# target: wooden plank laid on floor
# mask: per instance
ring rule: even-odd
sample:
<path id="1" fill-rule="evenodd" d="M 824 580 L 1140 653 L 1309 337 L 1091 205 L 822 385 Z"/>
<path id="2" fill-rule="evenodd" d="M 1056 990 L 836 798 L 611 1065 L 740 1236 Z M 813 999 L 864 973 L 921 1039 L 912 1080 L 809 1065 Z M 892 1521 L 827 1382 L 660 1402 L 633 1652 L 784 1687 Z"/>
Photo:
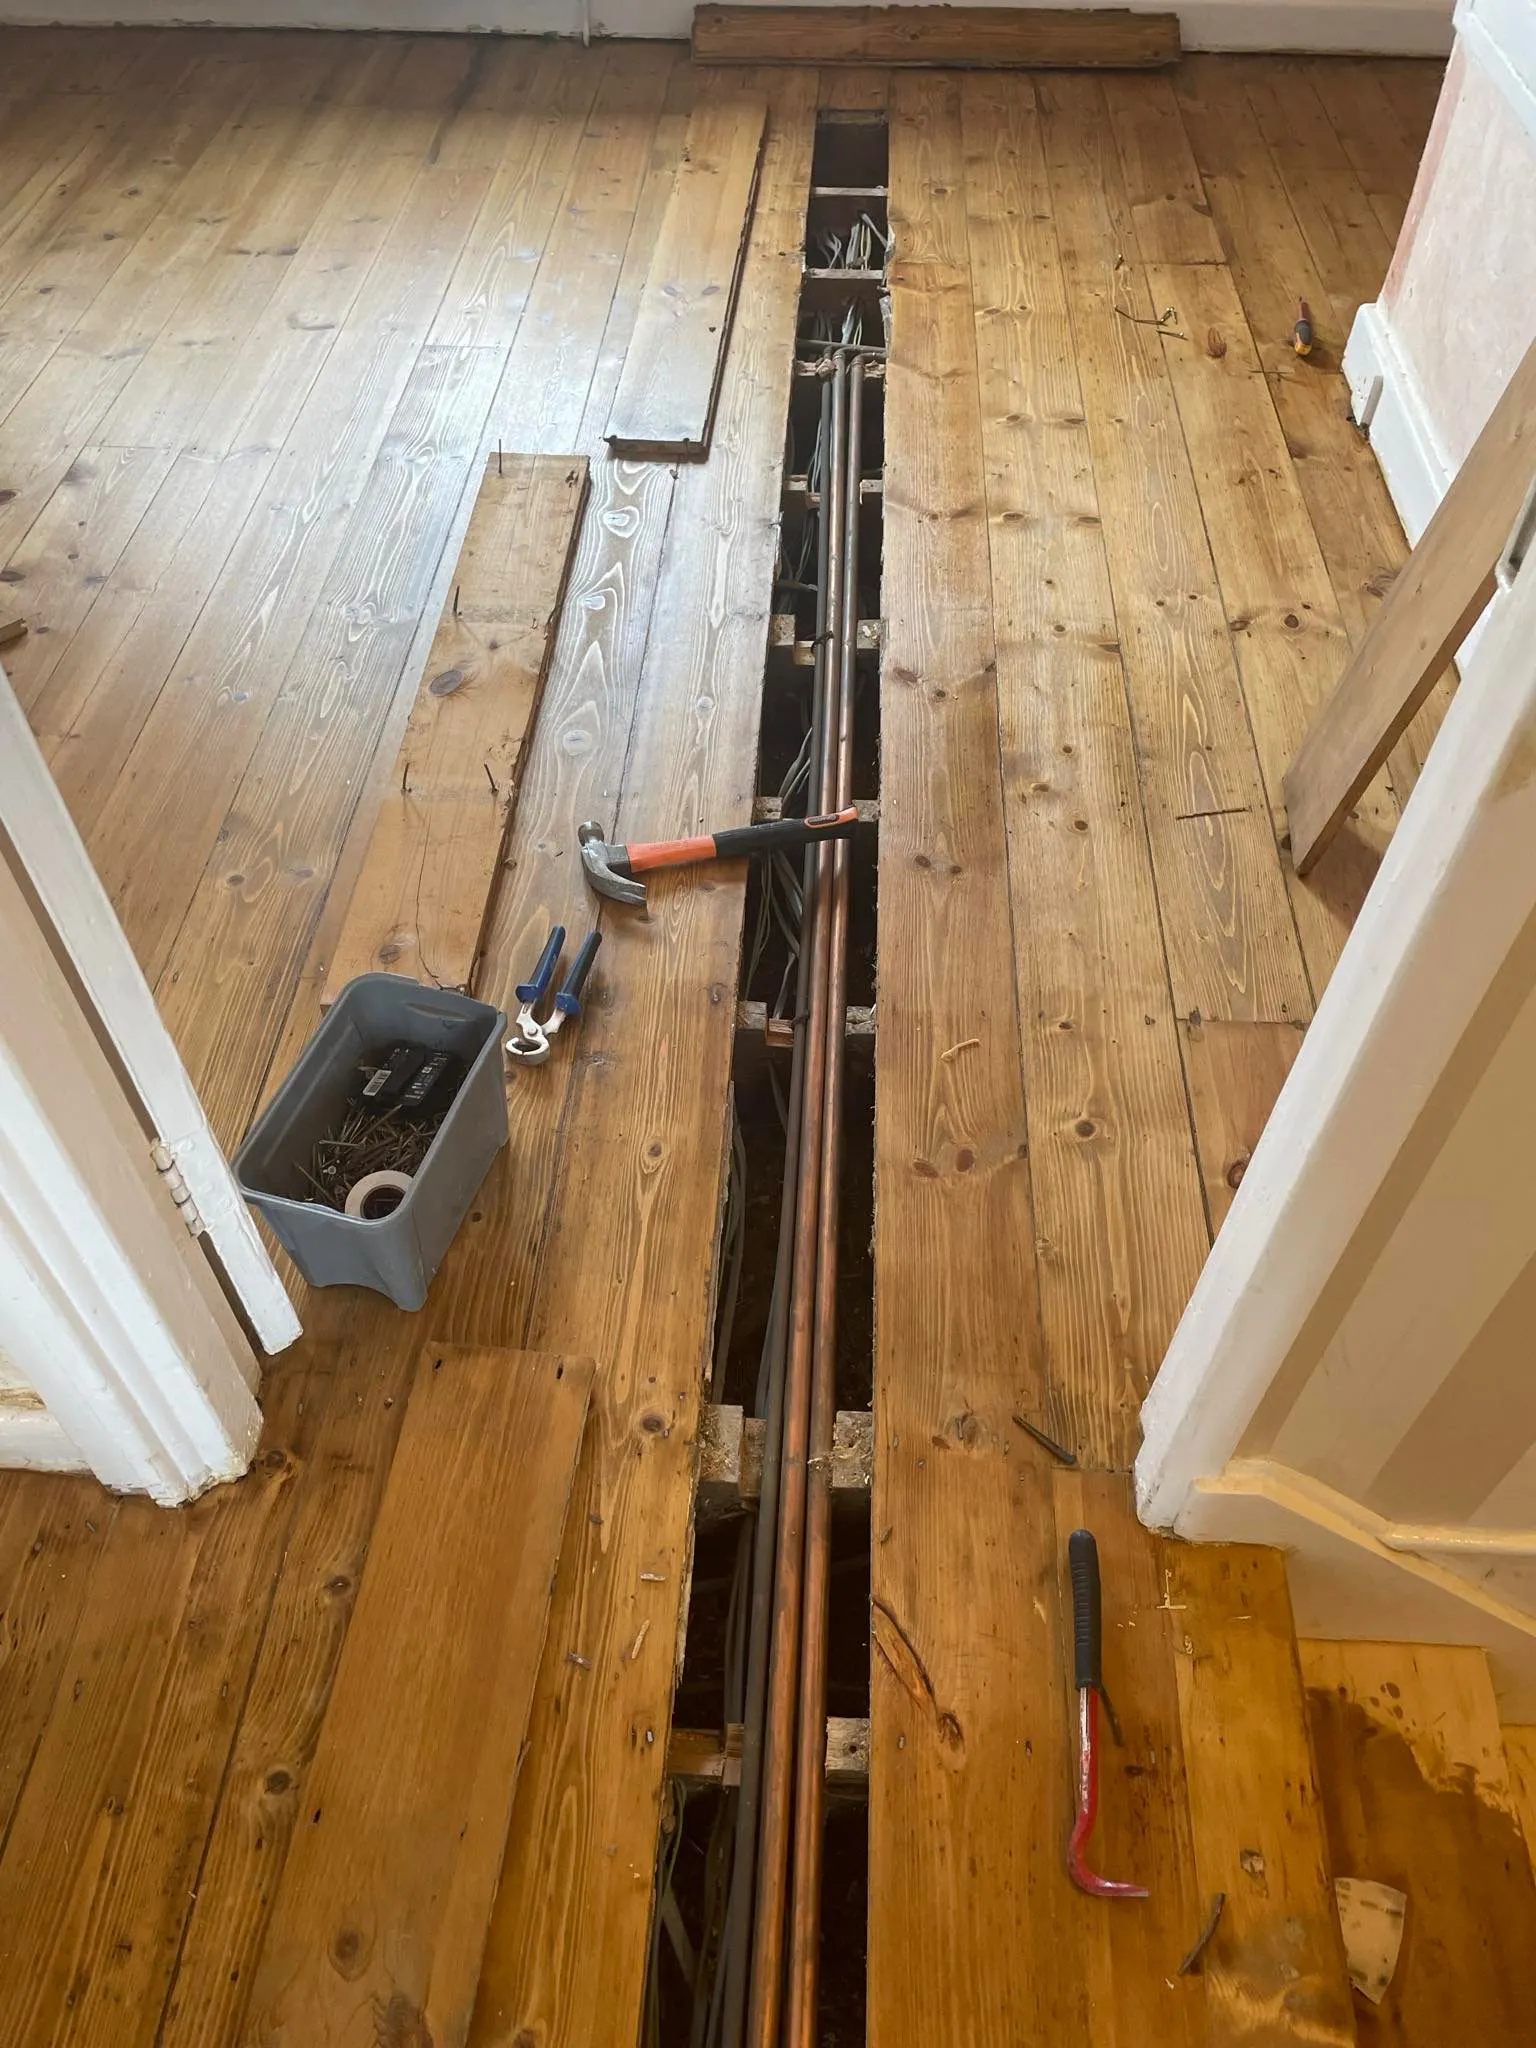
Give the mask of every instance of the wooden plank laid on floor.
<path id="1" fill-rule="evenodd" d="M 1167 1543 L 1163 1549 L 1165 1595 L 1176 1640 L 1180 1713 L 1201 1897 L 1207 1904 L 1224 1892 L 1225 1905 L 1201 1963 L 1208 1990 L 1211 2041 L 1265 2048 L 1280 2040 L 1308 2042 L 1314 2048 L 1356 2048 L 1352 2003 L 1334 1903 L 1322 1801 L 1312 1762 L 1283 1555 L 1277 1551 L 1230 1545 L 1202 1546 Z"/>
<path id="2" fill-rule="evenodd" d="M 1039 1421 L 1092 1465 L 1128 1466 L 1139 1441 L 1137 1414 L 1209 1249 L 1129 723 L 1121 652 L 1043 154 L 1029 81 L 968 76 L 962 85 L 969 245 L 975 311 L 1009 859 L 1049 1400 Z"/>
<path id="3" fill-rule="evenodd" d="M 696 61 L 713 63 L 918 66 L 923 67 L 1143 67 L 1175 62 L 1180 48 L 1178 15 L 1107 7 L 1074 9 L 910 5 L 809 7 L 705 4 L 694 9 L 693 54 Z"/>
<path id="4" fill-rule="evenodd" d="M 1460 468 L 1332 698 L 1310 726 L 1284 777 L 1295 865 L 1303 875 L 1313 867 L 1494 592 L 1496 567 L 1536 473 L 1536 348 L 1533 343 Z"/>
<path id="5" fill-rule="evenodd" d="M 1054 1916 L 1018 1907 L 1024 1844 L 1064 1840 L 1071 1783 L 1049 1471 L 1019 1454 L 1014 1412 L 1039 1413 L 1044 1392 L 999 738 L 999 703 L 958 81 L 910 75 L 895 84 L 890 135 L 893 326 L 887 383 L 879 875 L 882 941 L 875 1130 L 876 1216 L 868 2024 L 870 2048 L 920 2041 L 1010 2040 L 1027 2011 L 1037 2039 L 1087 2039 L 1087 1989 L 1080 1969 L 1063 1969 Z"/>
<path id="6" fill-rule="evenodd" d="M 1420 2043 L 1461 2040 L 1515 2045 L 1529 2038 L 1531 1962 L 1536 1950 L 1536 1885 L 1513 1791 L 1486 1656 L 1479 1647 L 1303 1641 L 1300 1650 L 1314 1750 L 1336 1874 L 1382 1881 L 1407 1894 L 1403 1941 L 1394 1978 L 1379 2007 L 1356 2000 L 1359 2048 L 1417 2048 Z"/>
<path id="7" fill-rule="evenodd" d="M 489 459 L 423 677 L 331 964 L 323 1002 L 357 974 L 384 970 L 448 988 L 468 988 L 518 792 L 527 740 L 537 714 L 588 481 L 584 458 L 496 454 Z"/>
<path id="8" fill-rule="evenodd" d="M 722 869 L 707 889 L 680 871 L 657 882 L 646 921 L 604 909 L 605 987 L 587 1010 L 545 1219 L 528 1216 L 527 1181 L 508 1173 L 495 1191 L 497 1240 L 517 1249 L 515 1277 L 532 1298 L 526 1343 L 596 1354 L 605 1364 L 581 1466 L 471 2041 L 506 2048 L 524 2031 L 549 2048 L 632 2048 L 641 2024 L 655 1858 L 689 1545 L 699 1410 L 712 1326 L 712 1274 L 722 1176 L 745 877 Z M 569 834 L 583 810 L 557 800 L 623 765 L 618 810 L 586 807 L 628 839 L 749 819 L 775 549 L 804 214 L 814 138 L 816 75 L 794 70 L 765 83 L 771 122 L 742 291 L 755 310 L 729 352 L 710 462 L 685 469 L 675 484 L 642 657 L 635 643 L 642 607 L 619 599 L 620 560 L 609 571 L 615 617 L 598 637 L 590 619 L 572 639 L 604 654 L 570 679 L 569 721 L 593 748 L 575 776 L 550 761 L 537 815 L 526 791 L 514 845 L 556 847 L 511 912 L 538 944 L 564 891 L 582 892 Z M 518 1296 L 482 1253 L 451 1311 L 497 1318 L 516 1312 Z M 497 958 L 485 992 L 515 980 L 527 954 Z M 607 721 L 634 705 L 625 758 Z M 655 466 L 608 464 L 631 488 Z M 544 721 L 536 754 L 549 758 L 563 742 Z M 543 1222 L 537 1272 L 524 1259 Z"/>
<path id="9" fill-rule="evenodd" d="M 1348 645 L 1326 570 L 1233 281 L 1223 265 L 1150 266 L 1154 298 L 1177 307 L 1183 324 L 1163 334 L 1163 346 L 1179 410 L 1277 841 L 1285 845 L 1285 772 L 1315 713 L 1326 703 L 1348 658 Z M 1349 830 L 1305 886 L 1283 861 L 1303 956 L 1315 996 L 1326 985 L 1372 881 L 1399 814 L 1383 779 L 1360 791 Z"/>
<path id="10" fill-rule="evenodd" d="M 1287 1023 L 1239 1022 L 1205 1019 L 1196 1014 L 1179 1023 L 1201 1174 L 1212 1236 L 1220 1228 L 1302 1040 L 1301 1026 Z"/>
<path id="11" fill-rule="evenodd" d="M 305 1795 L 307 1815 L 291 1845 L 257 1971 L 246 2035 L 253 2042 L 320 2048 L 378 2038 L 464 2041 L 496 1885 L 594 1367 L 588 1360 L 427 1344 L 419 1355 L 410 1400 Z"/>
<path id="12" fill-rule="evenodd" d="M 766 104 L 759 96 L 705 94 L 692 116 L 605 434 L 614 454 L 701 460 L 707 453 L 757 188 L 767 116 Z"/>
<path id="13" fill-rule="evenodd" d="M 1311 999 L 1181 424 L 1158 334 L 1159 315 L 1143 273 L 1100 81 L 1063 75 L 1037 85 L 1056 222 L 1125 672 L 1175 1006 L 1180 1014 L 1275 1020 L 1309 1017 Z"/>

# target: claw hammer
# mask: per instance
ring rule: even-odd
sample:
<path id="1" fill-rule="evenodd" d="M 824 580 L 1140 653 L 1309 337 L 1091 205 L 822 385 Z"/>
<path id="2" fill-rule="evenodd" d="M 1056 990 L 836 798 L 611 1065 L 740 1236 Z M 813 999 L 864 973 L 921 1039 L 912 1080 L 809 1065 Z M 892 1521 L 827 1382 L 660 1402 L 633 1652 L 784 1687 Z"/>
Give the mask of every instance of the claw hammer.
<path id="1" fill-rule="evenodd" d="M 744 857 L 775 850 L 790 851 L 815 843 L 850 837 L 858 821 L 857 807 L 851 806 L 838 812 L 801 819 L 789 818 L 668 841 L 626 844 L 604 842 L 600 825 L 588 821 L 577 832 L 587 881 L 599 893 L 619 901 L 645 904 L 646 885 L 634 877 L 655 869 Z"/>

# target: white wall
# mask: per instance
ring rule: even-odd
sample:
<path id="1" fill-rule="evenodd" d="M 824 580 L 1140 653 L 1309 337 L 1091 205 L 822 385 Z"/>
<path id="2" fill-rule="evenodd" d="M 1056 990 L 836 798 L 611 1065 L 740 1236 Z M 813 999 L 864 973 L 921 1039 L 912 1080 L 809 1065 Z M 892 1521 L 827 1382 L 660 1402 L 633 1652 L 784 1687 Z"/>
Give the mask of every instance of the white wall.
<path id="1" fill-rule="evenodd" d="M 1536 333 L 1536 26 L 1536 0 L 1461 0 L 1456 12 L 1457 41 L 1412 199 L 1380 300 L 1361 309 L 1344 360 L 1358 418 L 1365 422 L 1409 538 L 1416 541 Z"/>
<path id="2" fill-rule="evenodd" d="M 587 32 L 599 36 L 687 39 L 691 25 L 694 0 L 0 0 L 0 21 L 19 23 L 133 23 L 350 29 L 393 29 L 571 36 Z M 1273 49 L 1444 55 L 1451 44 L 1451 0 L 1175 0 L 1187 48 L 1216 50 Z M 1159 11 L 1167 0 L 1127 0 L 1136 11 Z M 1079 6 L 1083 0 L 1035 0 L 1035 4 Z M 839 0 L 798 0 L 807 5 L 839 4 Z M 974 0 L 974 4 L 1013 4 L 1013 0 Z"/>

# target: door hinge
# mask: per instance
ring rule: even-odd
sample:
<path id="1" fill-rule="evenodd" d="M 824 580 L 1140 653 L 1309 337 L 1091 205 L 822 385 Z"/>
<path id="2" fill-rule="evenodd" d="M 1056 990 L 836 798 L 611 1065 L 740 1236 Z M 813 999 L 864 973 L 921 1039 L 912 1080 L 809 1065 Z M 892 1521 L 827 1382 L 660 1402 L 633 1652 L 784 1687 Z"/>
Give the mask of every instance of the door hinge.
<path id="1" fill-rule="evenodd" d="M 163 1141 L 156 1141 L 150 1148 L 152 1162 L 168 1191 L 190 1234 L 194 1237 L 201 1236 L 205 1226 L 173 1154 Z"/>

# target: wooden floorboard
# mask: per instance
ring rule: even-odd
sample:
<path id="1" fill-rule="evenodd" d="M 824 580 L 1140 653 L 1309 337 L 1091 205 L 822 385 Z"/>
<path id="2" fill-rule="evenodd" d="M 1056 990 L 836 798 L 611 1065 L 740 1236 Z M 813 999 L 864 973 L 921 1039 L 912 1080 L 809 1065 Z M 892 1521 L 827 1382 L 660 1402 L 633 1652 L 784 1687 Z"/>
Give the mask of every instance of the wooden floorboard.
<path id="1" fill-rule="evenodd" d="M 880 1008 L 876 1103 L 876 1438 L 873 1501 L 868 2039 L 875 2048 L 916 2040 L 1007 2039 L 1028 2013 L 1035 2038 L 1084 2038 L 1087 1985 L 1047 1961 L 1058 1930 L 1020 1894 L 1019 1844 L 1060 1840 L 1067 1824 L 1067 1691 L 1051 1606 L 1056 1577 L 1049 1472 L 1018 1447 L 1014 1411 L 1040 1412 L 1044 1384 L 998 725 L 999 696 L 958 83 L 922 74 L 894 86 L 889 206 L 897 240 L 886 414 L 885 641 L 881 683 Z"/>
<path id="2" fill-rule="evenodd" d="M 252 1989 L 251 2034 L 262 2041 L 311 2048 L 356 2043 L 367 2034 L 456 2042 L 466 2037 L 501 1859 L 593 1374 L 591 1360 L 426 1344 L 417 1360 L 408 1407 L 305 1798 L 307 1813 L 286 1861 Z M 498 1559 L 494 1574 L 475 1569 L 487 1550 Z"/>
<path id="3" fill-rule="evenodd" d="M 977 77 L 962 86 L 967 208 L 996 637 L 1003 787 L 1048 1390 L 1042 1423 L 1092 1464 L 1129 1465 L 1139 1439 L 1136 1415 L 1208 1249 L 1152 870 L 1126 713 L 1125 678 L 1038 120 L 1031 96 L 1015 82 Z"/>
<path id="4" fill-rule="evenodd" d="M 1314 1824 L 1270 1853 L 1276 1773 L 1293 1792 L 1311 1766 L 1277 1588 L 1206 1584 L 1134 1523 L 1124 1471 L 1059 1472 L 1012 1418 L 1039 1419 L 1098 1466 L 1126 1465 L 1138 1402 L 1297 1047 L 1326 954 L 1291 904 L 1269 784 L 1300 684 L 1284 614 L 1298 596 L 1321 618 L 1307 650 L 1358 642 L 1402 553 L 1371 453 L 1347 420 L 1337 359 L 1354 305 L 1376 295 L 1440 68 L 1411 62 L 1191 58 L 1159 76 L 705 69 L 675 47 L 434 37 L 0 29 L 0 351 L 0 567 L 34 630 L 6 659 L 223 1133 L 233 1140 L 309 1034 L 488 453 L 586 456 L 593 482 L 474 988 L 504 1003 L 553 922 L 606 934 L 582 1029 L 510 1090 L 511 1135 L 416 1318 L 348 1289 L 300 1295 L 308 1335 L 267 1373 L 268 1455 L 249 1481 L 173 1517 L 74 1479 L 0 1480 L 0 1942 L 7 2042 L 240 2048 L 423 1340 L 591 1354 L 598 1368 L 475 2016 L 475 2048 L 630 2048 L 638 2037 L 714 1275 L 742 904 L 739 870 L 662 880 L 648 920 L 593 902 L 573 853 L 578 819 L 656 836 L 749 817 L 814 110 L 889 112 L 898 243 L 887 425 L 877 1148 L 877 1347 L 869 2039 L 879 2048 L 932 2040 L 1259 2043 L 1299 1971 L 1309 2040 L 1342 2041 Z M 771 102 L 762 181 L 709 462 L 612 461 L 603 442 L 691 112 L 743 89 Z M 1125 1758 L 1107 1772 L 1099 1860 L 1155 1888 L 1147 1909 L 1105 1908 L 1069 1892 L 1059 1867 L 1071 1796 L 1065 1534 L 1080 1522 L 1099 1534 Z M 1178 1975 L 1218 1887 L 1230 1900 L 1203 1974 Z M 1305 365 L 1288 346 L 1294 293 L 1312 299 L 1320 346 Z M 1232 449 L 1264 474 L 1263 515 L 1241 519 Z M 1241 1861 L 1263 1835 L 1267 1891 Z"/>
<path id="5" fill-rule="evenodd" d="M 1536 1936 L 1536 1893 L 1483 1650 L 1450 1646 L 1303 1642 L 1302 1664 L 1335 1874 L 1373 1878 L 1407 1894 L 1404 1935 L 1394 1979 L 1379 2006 L 1355 2001 L 1360 2048 L 1400 2048 L 1459 2035 L 1512 2048 L 1529 2034 L 1530 1959 Z"/>

